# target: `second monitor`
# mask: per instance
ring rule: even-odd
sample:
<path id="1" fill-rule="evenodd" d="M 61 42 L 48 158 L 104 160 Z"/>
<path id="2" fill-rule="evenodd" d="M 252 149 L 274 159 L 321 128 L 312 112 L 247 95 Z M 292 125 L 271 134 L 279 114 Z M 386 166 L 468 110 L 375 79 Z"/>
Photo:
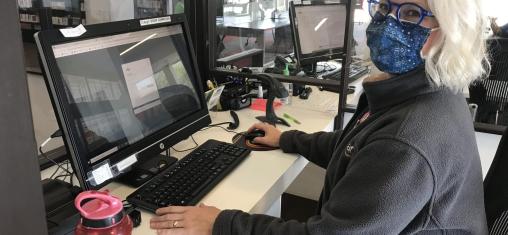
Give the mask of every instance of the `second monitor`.
<path id="1" fill-rule="evenodd" d="M 290 8 L 290 19 L 295 49 L 295 54 L 299 65 L 304 68 L 308 67 L 315 72 L 317 62 L 325 61 L 342 58 L 346 32 L 347 12 L 347 8 L 346 4 L 338 3 L 329 4 L 319 3 L 296 5 L 291 1 Z"/>

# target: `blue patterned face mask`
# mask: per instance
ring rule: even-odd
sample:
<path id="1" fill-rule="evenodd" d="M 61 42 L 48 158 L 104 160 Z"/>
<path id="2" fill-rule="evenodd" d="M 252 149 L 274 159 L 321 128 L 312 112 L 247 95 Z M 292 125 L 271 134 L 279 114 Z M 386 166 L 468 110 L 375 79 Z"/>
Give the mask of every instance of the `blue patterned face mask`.
<path id="1" fill-rule="evenodd" d="M 371 54 L 371 59 L 378 69 L 384 72 L 392 74 L 402 74 L 413 70 L 424 63 L 420 53 L 432 30 L 418 25 L 404 25 L 400 23 L 392 16 L 388 16 L 383 20 L 378 21 L 373 19 L 367 29 L 367 45 L 369 46 Z"/>

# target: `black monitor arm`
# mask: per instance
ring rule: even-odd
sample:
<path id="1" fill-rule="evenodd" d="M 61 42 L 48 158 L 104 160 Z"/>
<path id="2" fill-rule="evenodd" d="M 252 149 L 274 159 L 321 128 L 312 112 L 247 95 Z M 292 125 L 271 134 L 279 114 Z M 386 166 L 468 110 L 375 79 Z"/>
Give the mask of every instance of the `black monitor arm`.
<path id="1" fill-rule="evenodd" d="M 267 86 L 268 99 L 266 105 L 266 112 L 265 116 L 255 117 L 259 120 L 273 125 L 282 124 L 288 126 L 290 126 L 288 122 L 285 120 L 276 116 L 273 105 L 275 98 L 285 98 L 289 96 L 288 92 L 282 84 L 281 82 L 267 74 L 255 74 L 256 78 L 261 81 L 262 84 Z"/>

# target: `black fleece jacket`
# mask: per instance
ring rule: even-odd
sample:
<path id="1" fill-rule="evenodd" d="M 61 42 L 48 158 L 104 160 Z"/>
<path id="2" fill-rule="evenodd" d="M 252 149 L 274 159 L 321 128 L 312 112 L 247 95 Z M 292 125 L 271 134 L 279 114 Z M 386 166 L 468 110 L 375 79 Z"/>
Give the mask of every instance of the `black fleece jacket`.
<path id="1" fill-rule="evenodd" d="M 298 153 L 327 170 L 324 188 L 321 194 L 318 213 L 303 223 L 262 215 L 253 215 L 235 210 L 226 210 L 220 213 L 214 225 L 213 234 L 347 234 L 487 234 L 484 205 L 481 167 L 471 118 L 464 97 L 445 88 L 438 88 L 427 78 L 423 67 L 412 72 L 387 80 L 363 84 L 365 93 L 360 100 L 357 112 L 343 132 L 306 134 L 298 131 L 284 132 L 280 140 L 281 149 L 285 152 Z M 364 121 L 357 125 L 359 119 L 367 110 L 371 115 Z"/>

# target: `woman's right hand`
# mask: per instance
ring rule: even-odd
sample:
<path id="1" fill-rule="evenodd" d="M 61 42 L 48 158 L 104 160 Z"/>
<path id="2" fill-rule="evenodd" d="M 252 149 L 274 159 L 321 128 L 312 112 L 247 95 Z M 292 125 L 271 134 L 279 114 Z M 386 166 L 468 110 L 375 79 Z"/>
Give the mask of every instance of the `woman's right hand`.
<path id="1" fill-rule="evenodd" d="M 282 133 L 280 130 L 273 126 L 269 124 L 265 123 L 257 123 L 253 125 L 253 126 L 249 128 L 247 132 L 251 132 L 255 129 L 257 129 L 261 130 L 265 132 L 265 136 L 263 137 L 257 137 L 253 139 L 253 142 L 256 143 L 265 145 L 273 147 L 279 147 L 279 145 L 280 137 Z"/>

